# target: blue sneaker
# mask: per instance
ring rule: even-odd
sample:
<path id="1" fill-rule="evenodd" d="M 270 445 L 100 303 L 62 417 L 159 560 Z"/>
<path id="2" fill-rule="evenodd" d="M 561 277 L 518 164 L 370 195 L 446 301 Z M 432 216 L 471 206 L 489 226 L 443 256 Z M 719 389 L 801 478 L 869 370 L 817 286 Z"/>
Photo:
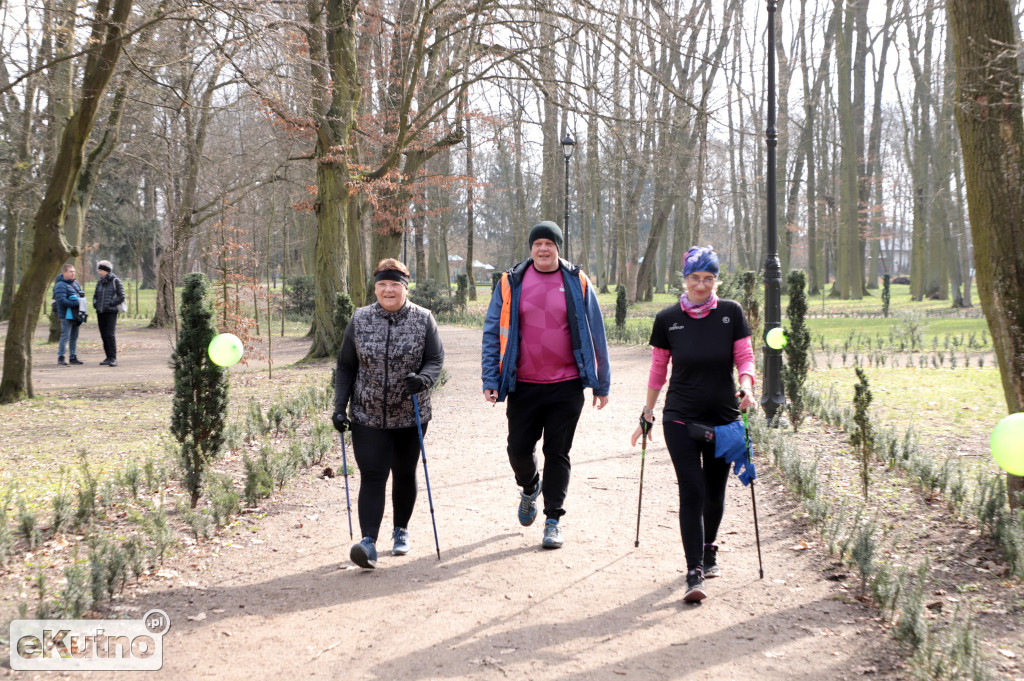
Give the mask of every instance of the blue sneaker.
<path id="1" fill-rule="evenodd" d="M 537 515 L 537 505 L 536 501 L 542 490 L 542 481 L 539 479 L 537 488 L 533 494 L 528 495 L 523 492 L 520 493 L 521 497 L 520 503 L 518 509 L 518 518 L 521 525 L 526 526 L 532 525 Z"/>
<path id="2" fill-rule="evenodd" d="M 562 547 L 563 543 L 563 536 L 557 519 L 551 518 L 546 520 L 542 545 L 545 549 L 556 549 Z"/>
<path id="3" fill-rule="evenodd" d="M 409 538 L 409 534 L 406 528 L 396 527 L 393 532 L 393 538 L 394 542 L 393 547 L 392 554 L 396 556 L 400 556 L 408 554 L 410 550 Z"/>
<path id="4" fill-rule="evenodd" d="M 360 542 L 352 546 L 350 553 L 350 558 L 354 563 L 363 568 L 372 569 L 376 568 L 377 558 L 377 552 L 374 539 L 370 537 L 364 537 Z"/>

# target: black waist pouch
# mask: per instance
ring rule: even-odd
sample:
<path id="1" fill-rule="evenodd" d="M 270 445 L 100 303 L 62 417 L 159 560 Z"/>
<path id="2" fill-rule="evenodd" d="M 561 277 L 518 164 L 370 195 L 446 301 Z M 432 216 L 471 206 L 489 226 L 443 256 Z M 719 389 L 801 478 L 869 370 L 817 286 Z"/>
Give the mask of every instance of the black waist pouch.
<path id="1" fill-rule="evenodd" d="M 690 422 L 686 424 L 689 436 L 694 440 L 698 442 L 709 443 L 714 442 L 715 438 L 715 431 L 714 427 L 709 426 L 698 423 Z"/>

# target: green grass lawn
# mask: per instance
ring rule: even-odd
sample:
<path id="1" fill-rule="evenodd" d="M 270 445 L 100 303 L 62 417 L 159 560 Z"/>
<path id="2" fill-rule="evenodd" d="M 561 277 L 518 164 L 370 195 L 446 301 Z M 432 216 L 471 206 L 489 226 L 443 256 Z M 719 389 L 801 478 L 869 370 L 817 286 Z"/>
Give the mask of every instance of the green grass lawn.
<path id="1" fill-rule="evenodd" d="M 864 370 L 870 380 L 875 415 L 886 423 L 903 427 L 912 424 L 922 434 L 944 436 L 954 429 L 963 432 L 974 433 L 986 440 L 997 422 L 1006 416 L 1006 404 L 998 370 L 992 367 L 972 368 L 947 369 L 869 368 Z M 834 384 L 837 395 L 852 402 L 857 379 L 852 367 L 815 370 L 808 380 L 820 390 Z"/>

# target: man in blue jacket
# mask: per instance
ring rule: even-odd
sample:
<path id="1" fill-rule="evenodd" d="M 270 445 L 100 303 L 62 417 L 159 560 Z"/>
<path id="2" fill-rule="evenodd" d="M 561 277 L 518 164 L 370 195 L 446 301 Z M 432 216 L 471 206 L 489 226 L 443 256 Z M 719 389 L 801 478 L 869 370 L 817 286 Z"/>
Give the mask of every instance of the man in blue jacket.
<path id="1" fill-rule="evenodd" d="M 509 426 L 507 451 L 517 484 L 521 489 L 518 516 L 520 524 L 530 526 L 537 516 L 537 499 L 542 493 L 546 520 L 542 545 L 551 549 L 562 547 L 563 537 L 559 524 L 570 478 L 570 449 L 584 402 L 584 388 L 592 388 L 593 403 L 599 410 L 607 404 L 610 385 L 610 368 L 604 324 L 596 293 L 580 268 L 558 257 L 563 241 L 561 228 L 548 220 L 533 226 L 529 238 L 531 257 L 508 269 L 495 287 L 484 324 L 482 355 L 483 397 L 492 403 L 508 400 L 506 412 Z M 543 483 L 534 448 L 543 435 Z"/>
<path id="2" fill-rule="evenodd" d="M 65 264 L 57 277 L 53 291 L 53 296 L 56 303 L 56 313 L 61 322 L 61 333 L 58 346 L 58 365 L 80 365 L 84 363 L 79 361 L 76 354 L 79 331 L 79 325 L 78 318 L 80 306 L 79 300 L 84 298 L 84 292 L 81 286 L 76 280 L 76 271 L 73 264 Z M 65 347 L 70 353 L 69 359 L 65 362 Z"/>

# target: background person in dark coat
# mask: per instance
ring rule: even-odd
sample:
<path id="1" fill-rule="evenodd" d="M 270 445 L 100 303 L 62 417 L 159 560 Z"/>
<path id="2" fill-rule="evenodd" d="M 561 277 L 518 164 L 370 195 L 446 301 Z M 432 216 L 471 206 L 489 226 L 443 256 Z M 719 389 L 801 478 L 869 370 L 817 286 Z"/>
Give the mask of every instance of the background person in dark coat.
<path id="1" fill-rule="evenodd" d="M 407 300 L 409 271 L 400 261 L 391 258 L 380 261 L 374 271 L 376 303 L 357 309 L 346 329 L 337 360 L 334 425 L 341 434 L 351 428 L 354 453 L 360 473 L 358 516 L 363 539 L 349 550 L 352 561 L 364 568 L 375 568 L 377 559 L 376 544 L 385 509 L 386 480 L 392 477 L 392 500 L 394 519 L 392 555 L 404 555 L 410 551 L 408 527 L 417 495 L 416 471 L 419 457 L 419 439 L 411 395 L 418 397 L 424 436 L 431 416 L 430 389 L 441 376 L 444 353 L 436 322 L 430 311 Z"/>
<path id="2" fill-rule="evenodd" d="M 80 306 L 78 301 L 85 296 L 81 286 L 76 280 L 76 271 L 73 264 L 65 264 L 62 268 L 62 272 L 57 277 L 54 287 L 53 294 L 56 305 L 56 313 L 61 322 L 61 333 L 58 346 L 58 364 L 64 366 L 69 364 L 79 365 L 84 363 L 77 359 L 76 350 L 80 324 L 78 320 Z M 69 361 L 65 361 L 65 348 L 70 352 Z"/>
<path id="3" fill-rule="evenodd" d="M 113 273 L 110 261 L 102 260 L 97 264 L 98 276 L 93 301 L 94 308 L 97 314 L 97 321 L 106 357 L 100 364 L 114 367 L 118 366 L 116 345 L 115 330 L 118 312 L 118 305 L 125 301 L 125 295 L 122 283 Z"/>

